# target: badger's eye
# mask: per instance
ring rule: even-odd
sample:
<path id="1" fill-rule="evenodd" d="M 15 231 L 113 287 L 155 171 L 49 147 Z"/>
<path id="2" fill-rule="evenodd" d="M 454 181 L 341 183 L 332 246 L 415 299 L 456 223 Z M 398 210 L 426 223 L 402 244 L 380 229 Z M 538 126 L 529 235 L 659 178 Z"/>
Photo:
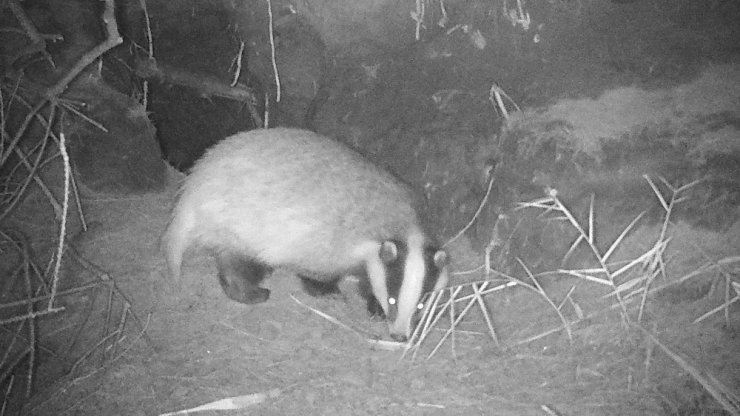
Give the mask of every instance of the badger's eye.
<path id="1" fill-rule="evenodd" d="M 396 299 L 392 297 L 389 297 L 388 300 L 388 304 L 391 305 L 395 305 L 396 303 Z"/>
<path id="2" fill-rule="evenodd" d="M 424 306 L 424 303 L 421 302 L 417 304 L 417 310 L 423 310 Z"/>

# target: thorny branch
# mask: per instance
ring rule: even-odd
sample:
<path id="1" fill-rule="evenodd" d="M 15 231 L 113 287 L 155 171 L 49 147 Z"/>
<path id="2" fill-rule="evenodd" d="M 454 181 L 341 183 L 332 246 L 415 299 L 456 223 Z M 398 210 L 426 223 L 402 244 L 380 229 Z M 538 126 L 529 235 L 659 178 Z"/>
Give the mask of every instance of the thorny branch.
<path id="1" fill-rule="evenodd" d="M 256 110 L 257 99 L 251 89 L 241 84 L 231 85 L 227 82 L 215 77 L 211 77 L 203 74 L 197 74 L 156 62 L 154 59 L 137 61 L 136 72 L 137 76 L 147 79 L 154 79 L 159 81 L 182 86 L 189 88 L 204 96 L 216 96 L 231 99 L 245 103 L 255 124 L 261 127 L 262 123 L 262 119 Z"/>

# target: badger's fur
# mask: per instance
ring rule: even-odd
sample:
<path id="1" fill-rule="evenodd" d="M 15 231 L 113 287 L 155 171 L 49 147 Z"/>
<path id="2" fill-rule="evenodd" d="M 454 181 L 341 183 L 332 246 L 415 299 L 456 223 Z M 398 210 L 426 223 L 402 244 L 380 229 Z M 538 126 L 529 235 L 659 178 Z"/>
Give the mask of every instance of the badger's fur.
<path id="1" fill-rule="evenodd" d="M 447 257 L 427 235 L 420 224 L 415 197 L 405 184 L 338 142 L 306 130 L 275 128 L 236 134 L 212 147 L 197 161 L 182 187 L 169 224 L 163 237 L 163 248 L 171 277 L 176 280 L 180 278 L 183 255 L 190 246 L 196 245 L 210 251 L 217 260 L 219 280 L 228 297 L 243 303 L 256 303 L 266 301 L 270 291 L 258 286 L 262 278 L 275 267 L 284 267 L 298 274 L 312 294 L 336 291 L 336 283 L 343 275 L 356 274 L 366 277 L 372 292 L 367 306 L 379 305 L 389 322 L 391 336 L 398 341 L 410 336 L 413 318 L 424 293 L 441 288 L 447 284 Z"/>

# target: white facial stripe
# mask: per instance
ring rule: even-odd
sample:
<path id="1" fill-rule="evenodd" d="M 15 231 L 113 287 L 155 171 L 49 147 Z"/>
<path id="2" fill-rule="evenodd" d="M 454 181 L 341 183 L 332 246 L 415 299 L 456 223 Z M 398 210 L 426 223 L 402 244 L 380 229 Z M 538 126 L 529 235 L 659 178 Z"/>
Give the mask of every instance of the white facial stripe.
<path id="1" fill-rule="evenodd" d="M 389 313 L 388 296 L 386 282 L 386 271 L 385 266 L 381 261 L 378 255 L 380 247 L 378 244 L 375 244 L 374 250 L 375 256 L 369 256 L 366 264 L 367 278 L 369 279 L 374 295 L 382 308 L 387 317 Z"/>
<path id="2" fill-rule="evenodd" d="M 410 337 L 412 319 L 417 310 L 417 306 L 421 298 L 426 270 L 426 265 L 423 256 L 423 238 L 418 234 L 414 234 L 409 237 L 407 244 L 408 249 L 406 262 L 404 270 L 404 278 L 399 293 L 397 301 L 397 315 L 395 321 L 389 323 L 391 334 L 402 334 Z"/>

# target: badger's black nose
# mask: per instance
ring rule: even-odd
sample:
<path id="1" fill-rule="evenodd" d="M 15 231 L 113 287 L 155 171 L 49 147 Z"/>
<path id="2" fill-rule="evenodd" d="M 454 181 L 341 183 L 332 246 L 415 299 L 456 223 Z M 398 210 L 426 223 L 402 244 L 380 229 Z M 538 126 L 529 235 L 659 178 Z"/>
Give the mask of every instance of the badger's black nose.
<path id="1" fill-rule="evenodd" d="M 393 340 L 399 342 L 405 342 L 407 341 L 407 337 L 405 335 L 401 334 L 395 334 L 393 333 L 390 335 Z"/>

